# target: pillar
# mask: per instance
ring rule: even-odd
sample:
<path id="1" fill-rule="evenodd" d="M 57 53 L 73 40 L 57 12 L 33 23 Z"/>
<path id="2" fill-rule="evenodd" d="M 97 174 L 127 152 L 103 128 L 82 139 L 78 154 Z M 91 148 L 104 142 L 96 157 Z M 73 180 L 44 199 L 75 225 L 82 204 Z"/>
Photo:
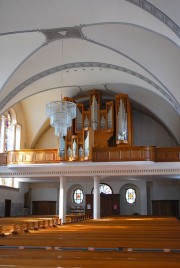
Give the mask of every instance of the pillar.
<path id="1" fill-rule="evenodd" d="M 94 179 L 94 190 L 93 205 L 93 218 L 96 219 L 100 219 L 100 198 L 99 183 L 100 180 L 98 176 L 95 176 Z"/>
<path id="2" fill-rule="evenodd" d="M 64 224 L 66 221 L 66 177 L 60 177 L 60 181 L 59 196 L 59 217 L 61 220 L 61 224 Z"/>

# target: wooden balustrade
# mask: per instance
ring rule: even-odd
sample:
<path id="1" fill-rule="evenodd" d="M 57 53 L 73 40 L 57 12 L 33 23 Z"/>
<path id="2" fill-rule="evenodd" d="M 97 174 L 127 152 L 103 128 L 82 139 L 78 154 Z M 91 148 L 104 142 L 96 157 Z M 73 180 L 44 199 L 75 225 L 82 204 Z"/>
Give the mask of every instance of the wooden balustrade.
<path id="1" fill-rule="evenodd" d="M 155 161 L 158 162 L 176 162 L 180 161 L 180 147 L 173 147 L 169 148 L 167 147 L 163 147 L 161 148 L 156 148 L 156 154 Z"/>
<path id="2" fill-rule="evenodd" d="M 152 146 L 124 146 L 120 147 L 111 147 L 93 148 L 93 153 L 92 162 L 105 162 L 126 161 L 144 161 L 167 162 L 180 162 L 180 147 L 164 147 L 160 148 Z M 58 149 L 46 149 L 42 150 L 38 149 L 34 149 L 30 150 L 9 151 L 8 153 L 0 153 L 0 166 L 3 166 L 13 164 L 36 164 L 56 163 L 60 162 L 58 154 Z"/>
<path id="3" fill-rule="evenodd" d="M 7 165 L 7 153 L 0 153 L 0 166 L 4 166 Z"/>
<path id="4" fill-rule="evenodd" d="M 48 163 L 54 163 L 59 162 L 58 151 L 58 149 L 42 149 L 44 150 L 38 149 L 34 149 L 30 150 L 19 150 L 9 151 L 7 154 L 7 163 L 10 164 L 21 164 L 21 163 L 25 164 L 29 164 Z"/>
<path id="5" fill-rule="evenodd" d="M 123 146 L 122 147 L 118 147 L 98 148 L 94 148 L 93 151 L 93 160 L 94 162 L 98 162 L 125 161 L 154 161 L 155 159 L 155 147 L 137 146 Z"/>

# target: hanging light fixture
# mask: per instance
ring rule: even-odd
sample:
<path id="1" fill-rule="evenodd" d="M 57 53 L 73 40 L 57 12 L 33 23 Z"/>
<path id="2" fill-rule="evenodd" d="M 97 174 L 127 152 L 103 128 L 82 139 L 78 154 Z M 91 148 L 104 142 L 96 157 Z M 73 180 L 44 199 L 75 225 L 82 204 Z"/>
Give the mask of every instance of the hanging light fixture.
<path id="1" fill-rule="evenodd" d="M 60 101 L 53 101 L 46 104 L 46 113 L 47 115 L 50 119 L 50 125 L 55 128 L 55 135 L 61 138 L 67 135 L 67 131 L 72 125 L 72 121 L 76 116 L 76 105 L 73 101 L 73 99 L 66 97 L 62 99 L 62 95 Z M 62 45 L 61 56 L 62 66 L 63 64 L 63 52 L 64 48 L 63 39 L 62 37 Z M 63 72 L 62 70 L 61 77 L 61 84 L 63 87 Z"/>
<path id="2" fill-rule="evenodd" d="M 47 115 L 50 119 L 50 125 L 54 127 L 55 129 L 55 135 L 59 137 L 63 137 L 67 135 L 67 131 L 72 125 L 72 121 L 76 116 L 76 104 L 73 102 L 61 99 L 60 101 L 56 101 L 50 102 L 46 105 L 46 113 Z"/>

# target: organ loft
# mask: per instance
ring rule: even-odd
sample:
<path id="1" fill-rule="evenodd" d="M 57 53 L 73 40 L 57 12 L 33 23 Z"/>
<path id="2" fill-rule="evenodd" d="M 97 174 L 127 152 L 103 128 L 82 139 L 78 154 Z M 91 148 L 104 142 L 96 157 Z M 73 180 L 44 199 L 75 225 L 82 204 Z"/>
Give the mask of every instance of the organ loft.
<path id="1" fill-rule="evenodd" d="M 92 153 L 93 149 L 98 148 L 117 147 L 132 146 L 132 127 L 131 112 L 130 101 L 127 94 L 108 95 L 97 90 L 91 90 L 84 96 L 77 97 L 76 104 L 76 116 L 72 122 L 72 126 L 68 128 L 67 135 L 59 137 L 59 157 L 61 161 L 79 161 L 92 160 Z M 75 102 L 75 99 L 64 97 L 63 100 L 66 101 Z"/>

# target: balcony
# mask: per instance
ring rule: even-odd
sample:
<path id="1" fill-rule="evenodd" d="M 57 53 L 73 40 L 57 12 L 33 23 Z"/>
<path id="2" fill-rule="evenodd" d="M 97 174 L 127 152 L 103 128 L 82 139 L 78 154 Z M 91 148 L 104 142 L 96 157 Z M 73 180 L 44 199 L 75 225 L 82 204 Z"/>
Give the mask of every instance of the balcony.
<path id="1" fill-rule="evenodd" d="M 151 146 L 123 146 L 121 147 L 111 147 L 93 148 L 92 157 L 92 162 L 105 162 L 138 161 L 143 161 L 166 162 L 180 162 L 180 147 L 159 148 Z M 57 163 L 61 161 L 58 155 L 58 149 L 43 149 L 45 150 L 37 149 L 26 149 L 28 150 L 11 151 L 4 153 L 0 153 L 0 165 L 4 166 L 12 164 L 36 164 Z"/>

